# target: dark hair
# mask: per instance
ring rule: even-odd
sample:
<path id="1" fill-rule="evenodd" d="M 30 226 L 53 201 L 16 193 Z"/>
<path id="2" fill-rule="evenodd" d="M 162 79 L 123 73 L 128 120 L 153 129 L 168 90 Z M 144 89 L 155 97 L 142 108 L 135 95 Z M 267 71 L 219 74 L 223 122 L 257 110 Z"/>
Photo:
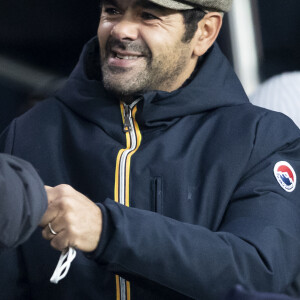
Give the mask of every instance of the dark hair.
<path id="1" fill-rule="evenodd" d="M 205 14 L 204 10 L 196 8 L 195 9 L 187 10 L 181 10 L 180 12 L 182 15 L 184 19 L 184 24 L 186 29 L 183 37 L 182 38 L 182 42 L 186 43 L 190 42 L 193 37 L 198 27 L 198 23 L 205 15 Z"/>

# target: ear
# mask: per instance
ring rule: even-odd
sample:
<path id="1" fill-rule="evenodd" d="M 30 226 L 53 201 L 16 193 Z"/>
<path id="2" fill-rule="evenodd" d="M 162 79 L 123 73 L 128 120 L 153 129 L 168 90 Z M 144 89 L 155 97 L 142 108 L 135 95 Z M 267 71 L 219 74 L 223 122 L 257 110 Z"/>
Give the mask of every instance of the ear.
<path id="1" fill-rule="evenodd" d="M 222 25 L 222 21 L 223 17 L 222 13 L 214 12 L 208 12 L 204 17 L 198 24 L 198 28 L 195 34 L 194 39 L 194 49 L 193 54 L 198 57 L 203 55 L 211 46 L 215 41 L 218 36 L 220 30 Z"/>

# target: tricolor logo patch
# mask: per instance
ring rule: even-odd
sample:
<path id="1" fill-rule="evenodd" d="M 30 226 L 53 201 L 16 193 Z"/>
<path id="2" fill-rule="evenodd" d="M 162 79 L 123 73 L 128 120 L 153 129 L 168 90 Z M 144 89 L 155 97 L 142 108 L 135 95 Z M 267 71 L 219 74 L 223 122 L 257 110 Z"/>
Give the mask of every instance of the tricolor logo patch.
<path id="1" fill-rule="evenodd" d="M 284 161 L 281 161 L 276 163 L 274 169 L 274 173 L 275 177 L 280 185 L 284 190 L 288 192 L 292 192 L 295 189 L 296 185 L 296 174 L 292 166 L 288 163 Z"/>

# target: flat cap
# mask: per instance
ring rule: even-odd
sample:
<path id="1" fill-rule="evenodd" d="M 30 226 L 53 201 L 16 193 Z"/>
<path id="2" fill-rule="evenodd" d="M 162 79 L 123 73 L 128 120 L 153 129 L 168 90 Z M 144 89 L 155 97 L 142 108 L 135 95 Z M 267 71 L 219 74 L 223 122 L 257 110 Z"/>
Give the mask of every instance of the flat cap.
<path id="1" fill-rule="evenodd" d="M 227 12 L 230 10 L 232 4 L 232 0 L 149 0 L 149 1 L 164 7 L 176 10 L 184 10 L 193 9 L 199 7 L 201 7 L 210 11 L 214 11 Z"/>

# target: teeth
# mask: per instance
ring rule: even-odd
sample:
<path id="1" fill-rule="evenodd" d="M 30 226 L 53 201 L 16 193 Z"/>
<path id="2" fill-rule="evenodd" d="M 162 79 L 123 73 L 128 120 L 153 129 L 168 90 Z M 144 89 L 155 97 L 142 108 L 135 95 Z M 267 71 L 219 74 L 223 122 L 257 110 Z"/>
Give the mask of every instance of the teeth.
<path id="1" fill-rule="evenodd" d="M 125 56 L 118 54 L 116 54 L 116 57 L 120 59 L 133 60 L 138 58 L 138 56 Z"/>

